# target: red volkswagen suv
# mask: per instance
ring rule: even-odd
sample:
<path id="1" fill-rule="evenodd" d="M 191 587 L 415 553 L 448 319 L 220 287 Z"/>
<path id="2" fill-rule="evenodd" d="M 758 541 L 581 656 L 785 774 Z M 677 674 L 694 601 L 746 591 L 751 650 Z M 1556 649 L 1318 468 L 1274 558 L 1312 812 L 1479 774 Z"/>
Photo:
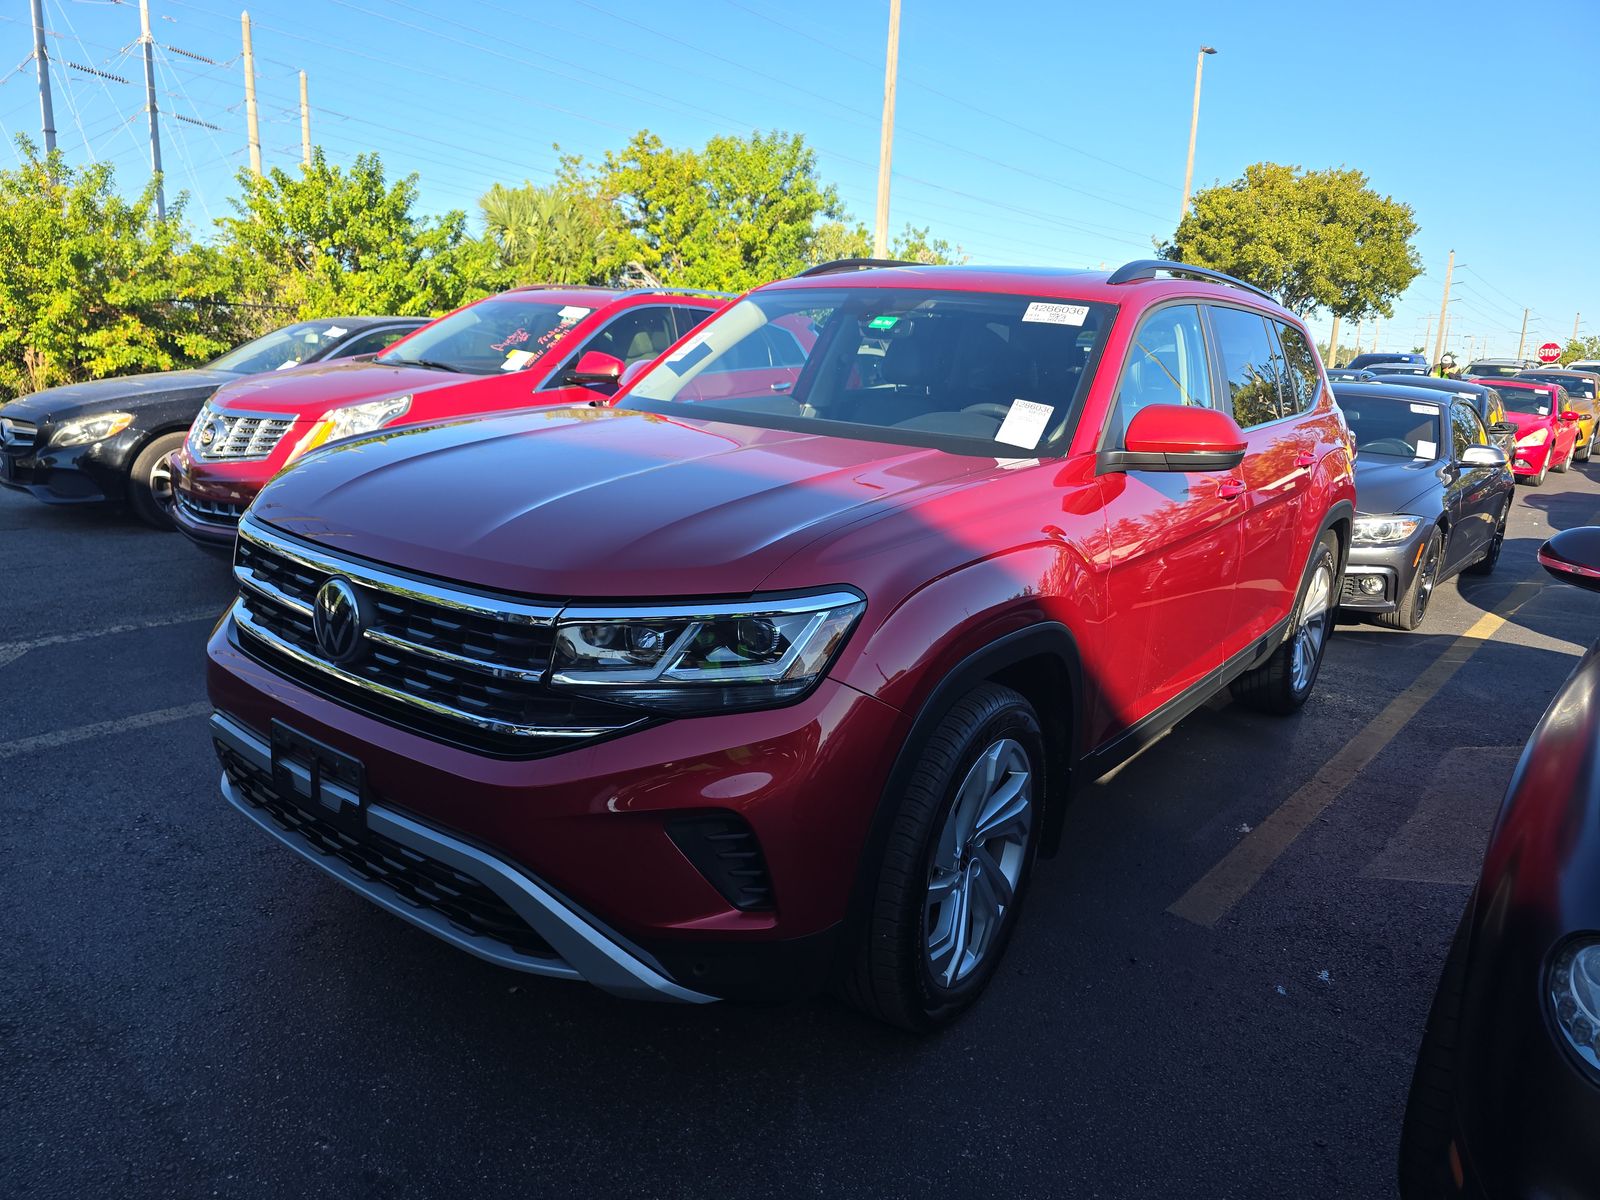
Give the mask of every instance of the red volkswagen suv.
<path id="1" fill-rule="evenodd" d="M 1178 263 L 1146 261 L 1109 273 L 837 263 L 755 290 L 667 352 L 612 407 L 542 408 L 477 420 L 391 430 L 316 454 L 265 488 L 241 524 L 234 566 L 241 592 L 209 643 L 209 686 L 224 795 L 255 824 L 378 905 L 485 959 L 537 975 L 583 979 L 622 995 L 686 1001 L 793 994 L 833 979 L 864 1010 L 911 1029 L 930 1029 L 962 1012 L 995 972 L 1038 853 L 1055 849 L 1072 785 L 1099 777 L 1227 684 L 1247 706 L 1293 712 L 1312 691 L 1332 622 L 1354 511 L 1351 441 L 1302 321 L 1247 284 Z M 804 350 L 798 370 L 777 370 L 764 346 L 775 328 Z"/>
<path id="2" fill-rule="evenodd" d="M 231 550 L 239 517 L 266 481 L 305 454 L 329 442 L 389 427 L 543 404 L 576 404 L 611 398 L 627 365 L 646 363 L 726 304 L 730 296 L 673 289 L 608 290 L 599 288 L 531 286 L 477 301 L 433 322 L 369 360 L 301 368 L 289 376 L 264 376 L 219 388 L 193 422 L 188 439 L 174 457 L 174 521 L 180 530 L 202 546 Z"/>

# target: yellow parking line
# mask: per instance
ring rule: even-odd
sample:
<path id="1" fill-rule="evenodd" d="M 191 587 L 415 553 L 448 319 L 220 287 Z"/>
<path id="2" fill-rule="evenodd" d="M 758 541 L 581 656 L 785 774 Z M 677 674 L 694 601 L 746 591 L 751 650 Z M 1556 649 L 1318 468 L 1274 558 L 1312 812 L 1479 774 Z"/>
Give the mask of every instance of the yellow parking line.
<path id="1" fill-rule="evenodd" d="M 1545 585 L 1535 579 L 1518 583 L 1497 610 L 1485 613 L 1341 749 L 1168 909 L 1170 913 L 1205 927 L 1213 927 L 1252 887 L 1309 825 L 1334 801 L 1405 725 L 1515 613 Z"/>

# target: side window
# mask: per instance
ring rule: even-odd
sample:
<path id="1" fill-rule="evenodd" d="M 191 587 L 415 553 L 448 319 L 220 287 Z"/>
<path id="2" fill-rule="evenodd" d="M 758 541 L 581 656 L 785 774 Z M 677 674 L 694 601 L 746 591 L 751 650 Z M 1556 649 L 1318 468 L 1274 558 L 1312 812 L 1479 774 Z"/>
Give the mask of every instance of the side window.
<path id="1" fill-rule="evenodd" d="M 1240 427 L 1246 429 L 1275 420 L 1281 415 L 1274 360 L 1276 348 L 1264 318 L 1257 313 L 1235 308 L 1217 306 L 1209 309 L 1234 417 Z"/>
<path id="2" fill-rule="evenodd" d="M 671 309 L 676 326 L 675 333 L 678 338 L 685 336 L 710 317 L 713 310 L 683 305 L 678 305 Z"/>
<path id="3" fill-rule="evenodd" d="M 340 359 L 378 353 L 414 330 L 410 327 L 391 327 L 378 329 L 359 335 L 340 347 L 331 358 Z"/>
<path id="4" fill-rule="evenodd" d="M 774 366 L 797 368 L 802 367 L 806 361 L 806 354 L 792 333 L 780 327 L 769 325 L 762 330 L 762 337 L 766 343 Z"/>
<path id="5" fill-rule="evenodd" d="M 1452 457 L 1456 462 L 1462 458 L 1469 446 L 1480 444 L 1485 440 L 1480 423 L 1475 413 L 1465 404 L 1457 402 L 1451 406 L 1451 429 Z"/>
<path id="6" fill-rule="evenodd" d="M 1199 312 L 1194 305 L 1161 308 L 1145 318 L 1137 333 L 1119 384 L 1113 411 L 1113 425 L 1109 435 L 1110 444 L 1119 444 L 1131 418 L 1143 407 L 1162 404 L 1212 407 L 1211 380 Z"/>
<path id="7" fill-rule="evenodd" d="M 573 360 L 590 351 L 600 351 L 622 360 L 626 364 L 655 357 L 675 342 L 670 308 L 659 305 L 643 305 L 626 311 L 612 320 L 579 349 Z"/>
<path id="8" fill-rule="evenodd" d="M 1304 336 L 1298 329 L 1280 322 L 1276 324 L 1286 369 L 1287 396 L 1292 397 L 1293 405 L 1289 411 L 1306 412 L 1315 406 L 1320 389 L 1320 380 L 1315 357 Z"/>
<path id="9" fill-rule="evenodd" d="M 1489 395 L 1487 401 L 1487 423 L 1491 426 L 1507 424 L 1504 410 L 1503 401 L 1499 393 L 1493 389 L 1489 389 Z"/>

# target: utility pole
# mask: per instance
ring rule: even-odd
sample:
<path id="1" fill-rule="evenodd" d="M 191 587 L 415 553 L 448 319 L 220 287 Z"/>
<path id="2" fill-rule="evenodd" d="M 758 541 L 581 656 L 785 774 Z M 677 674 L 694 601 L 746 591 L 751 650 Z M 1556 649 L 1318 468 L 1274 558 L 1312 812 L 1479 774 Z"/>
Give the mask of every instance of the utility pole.
<path id="1" fill-rule="evenodd" d="M 250 18 L 248 12 L 241 12 L 243 65 L 245 81 L 247 122 L 251 172 L 259 178 L 261 174 L 261 156 Z"/>
<path id="2" fill-rule="evenodd" d="M 1381 328 L 1381 316 L 1375 316 L 1373 336 L 1370 348 L 1371 352 L 1378 352 L 1379 332 Z"/>
<path id="3" fill-rule="evenodd" d="M 305 70 L 300 70 L 299 75 L 300 103 L 302 143 L 302 163 L 304 167 L 309 168 L 311 164 L 310 112 L 308 101 L 307 76 Z"/>
<path id="4" fill-rule="evenodd" d="M 1339 313 L 1334 313 L 1328 348 L 1328 356 L 1325 366 L 1331 369 L 1337 367 L 1338 338 L 1340 322 L 1340 317 Z"/>
<path id="5" fill-rule="evenodd" d="M 1189 206 L 1200 101 L 1204 57 L 1217 54 L 1217 49 L 1202 44 L 1197 54 L 1197 58 L 1189 140 L 1182 203 L 1180 210 L 1180 222 L 1186 214 Z"/>
<path id="6" fill-rule="evenodd" d="M 1425 353 L 1433 328 L 1433 318 L 1430 316 L 1427 321 L 1423 338 L 1421 339 L 1420 346 Z"/>
<path id="7" fill-rule="evenodd" d="M 1364 318 L 1358 319 L 1354 341 L 1355 350 L 1358 355 L 1361 351 L 1362 339 L 1362 333 L 1364 325 Z"/>
<path id="8" fill-rule="evenodd" d="M 1581 313 L 1575 313 L 1573 329 L 1571 340 L 1576 342 L 1578 335 Z"/>
<path id="9" fill-rule="evenodd" d="M 140 0 L 141 35 L 139 41 L 142 46 L 152 173 L 156 182 L 156 212 L 158 220 L 164 220 L 165 215 L 163 171 L 161 159 L 158 116 L 153 59 L 154 41 L 150 31 L 149 10 L 149 0 Z"/>
<path id="10" fill-rule="evenodd" d="M 1434 360 L 1436 364 L 1442 360 L 1445 341 L 1445 332 L 1447 325 L 1449 294 L 1453 272 L 1454 254 L 1453 248 L 1449 254 L 1441 304 L 1439 336 L 1435 346 Z"/>
<path id="11" fill-rule="evenodd" d="M 889 234 L 890 183 L 898 59 L 898 50 L 901 0 L 890 0 L 879 170 L 876 204 L 874 247 L 874 257 L 884 258 L 888 256 Z"/>
<path id="12" fill-rule="evenodd" d="M 1527 323 L 1530 310 L 1525 307 L 1522 322 L 1521 332 L 1516 358 L 1520 360 L 1524 357 L 1527 329 Z"/>
<path id="13" fill-rule="evenodd" d="M 44 146 L 47 154 L 56 150 L 56 131 L 54 126 L 49 74 L 49 62 L 42 11 L 42 0 L 31 0 L 31 9 L 34 37 L 34 57 L 38 80 Z"/>

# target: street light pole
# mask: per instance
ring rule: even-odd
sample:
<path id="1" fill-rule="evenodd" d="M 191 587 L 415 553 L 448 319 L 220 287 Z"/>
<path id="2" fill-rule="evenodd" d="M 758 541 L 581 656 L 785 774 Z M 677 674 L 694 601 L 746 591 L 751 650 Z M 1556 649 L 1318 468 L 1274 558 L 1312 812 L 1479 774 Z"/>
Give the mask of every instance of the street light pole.
<path id="1" fill-rule="evenodd" d="M 1217 53 L 1217 49 L 1203 44 L 1197 53 L 1197 57 L 1194 92 L 1182 204 L 1180 211 L 1180 223 L 1188 208 L 1191 190 L 1196 140 L 1204 58 Z"/>
<path id="2" fill-rule="evenodd" d="M 891 167 L 897 78 L 899 33 L 901 0 L 890 0 L 888 34 L 878 182 L 876 201 L 873 253 L 875 257 L 884 258 L 888 255 Z"/>

